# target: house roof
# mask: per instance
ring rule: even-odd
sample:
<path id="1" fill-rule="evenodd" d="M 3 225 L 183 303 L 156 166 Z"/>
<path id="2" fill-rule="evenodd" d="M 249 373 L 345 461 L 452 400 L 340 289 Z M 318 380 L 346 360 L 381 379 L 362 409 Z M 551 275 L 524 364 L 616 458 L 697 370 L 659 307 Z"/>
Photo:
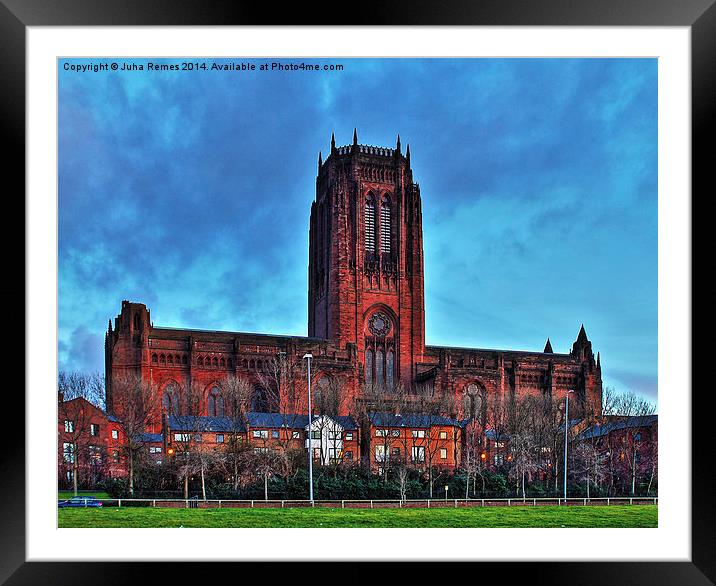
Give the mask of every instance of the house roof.
<path id="1" fill-rule="evenodd" d="M 612 420 L 602 424 L 591 426 L 577 436 L 576 440 L 584 440 L 604 436 L 616 430 L 631 428 L 648 427 L 654 424 L 658 423 L 658 415 L 654 415 L 636 416 L 624 417 Z"/>
<path id="2" fill-rule="evenodd" d="M 459 426 L 460 422 L 452 418 L 436 415 L 414 414 L 399 414 L 380 412 L 373 412 L 368 415 L 371 424 L 378 426 L 385 427 L 422 428 L 427 428 L 438 425 L 453 426 Z"/>
<path id="3" fill-rule="evenodd" d="M 173 415 L 168 417 L 168 424 L 171 430 L 176 431 L 226 432 L 246 432 L 245 424 L 240 420 L 227 417 L 197 416 L 175 416 Z"/>
<path id="4" fill-rule="evenodd" d="M 307 414 L 290 414 L 274 413 L 250 412 L 246 414 L 247 424 L 251 427 L 276 428 L 305 429 L 308 424 L 308 418 Z M 357 430 L 358 426 L 351 416 L 326 416 L 333 420 L 346 430 Z M 313 415 L 313 422 L 321 416 Z"/>

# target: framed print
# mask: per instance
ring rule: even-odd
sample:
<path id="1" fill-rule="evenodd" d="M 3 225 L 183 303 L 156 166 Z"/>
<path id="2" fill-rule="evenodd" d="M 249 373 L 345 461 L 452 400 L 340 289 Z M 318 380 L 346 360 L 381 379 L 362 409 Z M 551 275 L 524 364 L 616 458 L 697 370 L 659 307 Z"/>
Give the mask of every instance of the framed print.
<path id="1" fill-rule="evenodd" d="M 24 441 L 4 457 L 5 476 L 3 573 L 10 583 L 88 580 L 144 572 L 144 561 L 202 561 L 181 572 L 204 576 L 208 561 L 490 561 L 489 572 L 515 571 L 582 583 L 712 583 L 714 535 L 708 481 L 703 396 L 691 391 L 691 189 L 705 183 L 705 139 L 712 125 L 716 9 L 707 1 L 686 3 L 677 14 L 666 2 L 494 7 L 455 1 L 438 7 L 394 5 L 357 13 L 355 23 L 314 24 L 295 6 L 272 22 L 255 7 L 189 3 L 130 6 L 3 2 L 6 90 L 3 96 L 9 171 L 26 195 L 26 397 L 8 393 L 10 405 L 25 414 Z"/>

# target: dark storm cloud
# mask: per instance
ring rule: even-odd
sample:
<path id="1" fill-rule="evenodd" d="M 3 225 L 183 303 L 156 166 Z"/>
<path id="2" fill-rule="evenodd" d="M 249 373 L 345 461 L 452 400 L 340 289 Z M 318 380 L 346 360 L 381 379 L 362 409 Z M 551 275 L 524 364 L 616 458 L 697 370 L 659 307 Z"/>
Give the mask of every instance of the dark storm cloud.
<path id="1" fill-rule="evenodd" d="M 314 194 L 317 150 L 326 157 L 332 130 L 339 144 L 348 144 L 357 125 L 361 144 L 394 146 L 396 132 L 411 149 L 413 167 L 423 195 L 428 343 L 540 349 L 549 335 L 557 351 L 568 351 L 582 322 L 605 359 L 605 380 L 655 396 L 657 386 L 643 381 L 656 374 L 656 181 L 656 60 L 605 59 L 345 60 L 344 72 L 239 74 L 117 73 L 79 75 L 59 70 L 59 259 L 61 364 L 69 368 L 102 369 L 101 335 L 107 319 L 118 312 L 121 298 L 147 302 L 157 325 L 306 334 L 306 279 L 309 207 Z M 92 352 L 88 332 L 98 337 L 100 352 Z M 610 378 L 611 371 L 634 375 Z"/>

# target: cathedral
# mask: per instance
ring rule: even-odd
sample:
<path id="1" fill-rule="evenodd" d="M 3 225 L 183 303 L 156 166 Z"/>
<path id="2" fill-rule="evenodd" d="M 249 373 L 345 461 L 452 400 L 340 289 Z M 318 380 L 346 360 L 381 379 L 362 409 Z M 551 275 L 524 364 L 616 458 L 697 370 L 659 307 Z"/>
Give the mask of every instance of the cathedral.
<path id="1" fill-rule="evenodd" d="M 409 145 L 403 154 L 399 136 L 395 148 L 361 145 L 355 131 L 352 144 L 337 147 L 333 136 L 326 160 L 319 154 L 315 196 L 310 212 L 308 282 L 308 337 L 156 327 L 145 304 L 123 301 L 120 314 L 110 323 L 105 340 L 105 353 L 108 413 L 121 418 L 118 378 L 126 374 L 138 375 L 159 394 L 157 403 L 166 412 L 182 411 L 177 390 L 190 385 L 203 389 L 203 415 L 223 415 L 222 384 L 231 374 L 258 386 L 252 411 L 296 410 L 285 403 L 285 392 L 274 402 L 261 395 L 259 384 L 278 356 L 301 375 L 290 378 L 290 384 L 304 406 L 307 389 L 304 355 L 312 354 L 311 377 L 314 384 L 337 383 L 345 400 L 340 401 L 342 414 L 347 416 L 366 388 L 382 387 L 387 394 L 400 385 L 403 389 L 427 388 L 435 394 L 451 393 L 458 396 L 479 393 L 484 397 L 550 396 L 559 400 L 573 389 L 576 417 L 587 403 L 600 413 L 602 396 L 601 365 L 582 326 L 569 353 L 554 353 L 548 338 L 542 352 L 426 346 L 425 325 L 423 238 L 420 186 L 413 179 Z"/>

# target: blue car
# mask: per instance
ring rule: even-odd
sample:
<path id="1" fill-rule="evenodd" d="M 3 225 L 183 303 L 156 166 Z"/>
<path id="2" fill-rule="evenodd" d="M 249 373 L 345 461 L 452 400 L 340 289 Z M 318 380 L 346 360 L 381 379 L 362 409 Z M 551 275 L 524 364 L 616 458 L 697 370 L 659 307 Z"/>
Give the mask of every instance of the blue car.
<path id="1" fill-rule="evenodd" d="M 63 500 L 58 502 L 58 508 L 77 507 L 102 507 L 102 502 L 94 496 L 90 495 L 85 496 L 76 496 L 71 498 L 67 500 Z"/>

